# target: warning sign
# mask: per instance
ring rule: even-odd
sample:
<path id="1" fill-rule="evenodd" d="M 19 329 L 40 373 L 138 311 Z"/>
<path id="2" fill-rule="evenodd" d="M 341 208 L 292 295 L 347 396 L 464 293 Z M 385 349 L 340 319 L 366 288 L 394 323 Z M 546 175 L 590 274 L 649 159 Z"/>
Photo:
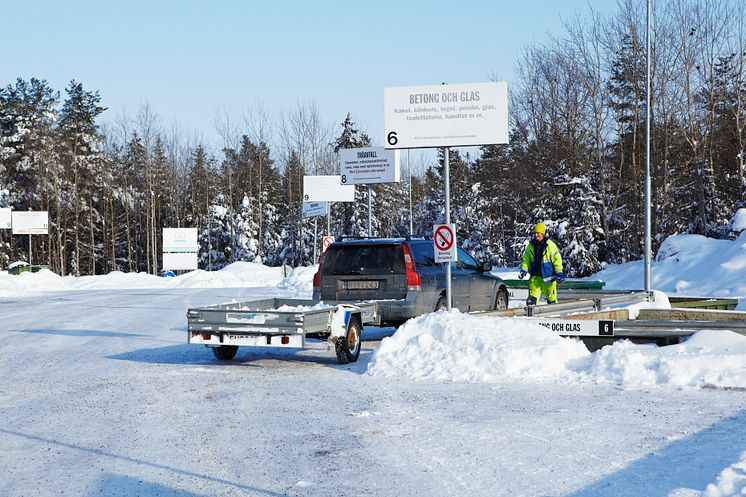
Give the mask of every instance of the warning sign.
<path id="1" fill-rule="evenodd" d="M 434 225 L 434 234 L 433 238 L 435 261 L 436 263 L 447 262 L 453 262 L 457 261 L 455 226 L 454 224 L 448 224 L 446 225 Z"/>
<path id="2" fill-rule="evenodd" d="M 330 236 L 326 235 L 328 236 L 323 236 L 322 241 L 322 253 L 325 253 L 328 248 L 331 244 L 335 242 L 335 240 L 334 236 Z"/>

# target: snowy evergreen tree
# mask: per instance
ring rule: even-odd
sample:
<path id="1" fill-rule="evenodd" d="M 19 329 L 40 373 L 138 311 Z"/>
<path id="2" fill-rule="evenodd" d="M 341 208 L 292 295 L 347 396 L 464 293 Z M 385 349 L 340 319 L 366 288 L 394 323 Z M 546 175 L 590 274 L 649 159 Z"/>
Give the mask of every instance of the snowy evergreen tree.
<path id="1" fill-rule="evenodd" d="M 252 262 L 261 262 L 260 251 L 260 242 L 258 238 L 258 230 L 259 226 L 253 211 L 256 211 L 255 201 L 247 195 L 245 195 L 236 214 L 235 225 L 235 234 L 236 260 Z"/>
<path id="2" fill-rule="evenodd" d="M 368 236 L 368 210 L 367 187 L 359 184 L 355 189 L 355 202 L 349 202 L 332 204 L 332 218 L 334 222 L 333 231 L 335 235 L 360 236 Z M 334 140 L 334 152 L 338 154 L 341 149 L 363 148 L 371 145 L 369 136 L 356 128 L 349 112 L 342 124 L 342 133 Z M 378 231 L 378 223 L 376 218 L 373 222 L 373 237 Z M 375 198 L 375 192 L 372 197 Z"/>
<path id="3" fill-rule="evenodd" d="M 72 233 L 73 256 L 70 260 L 71 270 L 75 275 L 80 275 L 82 270 L 88 274 L 94 274 L 97 262 L 103 255 L 97 248 L 96 240 L 101 234 L 97 231 L 100 224 L 102 208 L 97 192 L 97 180 L 101 178 L 102 170 L 105 160 L 100 148 L 101 138 L 96 120 L 106 108 L 99 105 L 101 98 L 97 91 L 86 91 L 82 84 L 73 80 L 66 89 L 67 96 L 63 104 L 59 117 L 60 155 L 62 163 L 72 171 L 72 225 L 66 228 Z"/>

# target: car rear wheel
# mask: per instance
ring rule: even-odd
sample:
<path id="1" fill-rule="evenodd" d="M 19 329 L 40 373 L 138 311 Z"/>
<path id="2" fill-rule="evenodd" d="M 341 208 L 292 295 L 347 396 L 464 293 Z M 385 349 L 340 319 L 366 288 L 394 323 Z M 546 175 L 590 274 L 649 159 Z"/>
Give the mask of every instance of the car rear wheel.
<path id="1" fill-rule="evenodd" d="M 495 309 L 499 310 L 503 310 L 508 309 L 508 291 L 504 288 L 500 288 L 498 291 L 495 302 Z"/>
<path id="2" fill-rule="evenodd" d="M 446 300 L 445 296 L 441 295 L 438 300 L 435 307 L 434 311 L 447 310 L 447 307 Z"/>

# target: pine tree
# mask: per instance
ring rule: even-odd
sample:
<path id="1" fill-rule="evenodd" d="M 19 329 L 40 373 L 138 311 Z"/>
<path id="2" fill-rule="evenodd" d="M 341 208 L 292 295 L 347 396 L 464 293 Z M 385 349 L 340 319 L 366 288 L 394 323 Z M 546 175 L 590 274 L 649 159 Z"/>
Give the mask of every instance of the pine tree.
<path id="1" fill-rule="evenodd" d="M 368 236 L 367 188 L 356 188 L 354 202 L 341 203 L 332 205 L 332 217 L 334 221 L 334 231 L 339 234 L 351 236 Z M 341 125 L 343 129 L 340 135 L 334 142 L 334 152 L 338 154 L 341 149 L 363 148 L 370 146 L 370 139 L 366 133 L 362 132 L 356 128 L 349 112 Z M 375 227 L 377 222 L 372 222 Z"/>
<path id="2" fill-rule="evenodd" d="M 101 140 L 96 122 L 97 117 L 106 109 L 99 105 L 101 99 L 98 92 L 84 90 L 83 85 L 73 80 L 66 89 L 67 96 L 60 113 L 59 128 L 62 163 L 69 167 L 72 177 L 73 224 L 71 228 L 74 242 L 71 270 L 77 275 L 81 275 L 81 270 L 91 273 L 95 272 L 96 259 L 102 256 L 96 252 L 96 233 L 95 226 L 99 225 L 101 206 L 94 198 L 96 188 L 95 179 L 100 177 L 104 158 L 99 146 Z M 88 256 L 87 270 L 83 267 L 81 257 Z"/>

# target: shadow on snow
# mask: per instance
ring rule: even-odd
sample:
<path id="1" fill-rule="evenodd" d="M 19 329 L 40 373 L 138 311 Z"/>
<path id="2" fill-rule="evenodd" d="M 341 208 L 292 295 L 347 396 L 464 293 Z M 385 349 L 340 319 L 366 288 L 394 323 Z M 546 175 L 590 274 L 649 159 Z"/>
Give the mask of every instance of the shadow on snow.
<path id="1" fill-rule="evenodd" d="M 739 461 L 741 452 L 746 449 L 746 409 L 684 439 L 678 440 L 630 464 L 624 468 L 566 497 L 594 497 L 612 495 L 616 497 L 630 496 L 665 497 L 675 490 L 681 488 L 693 489 L 702 492 L 708 484 L 714 483 L 722 470 Z"/>
<path id="2" fill-rule="evenodd" d="M 114 453 L 99 449 L 25 433 L 8 430 L 0 428 L 0 433 L 21 438 L 44 445 L 50 445 L 93 455 L 136 464 L 151 468 L 167 471 L 181 475 L 231 487 L 242 490 L 270 496 L 283 496 L 283 493 L 240 483 L 167 465 Z M 171 495 L 179 497 L 189 497 L 197 494 L 186 492 L 159 485 L 117 475 L 114 479 L 103 480 L 102 485 L 108 485 L 108 491 L 115 490 L 126 492 L 121 494 L 126 496 L 155 495 Z M 171 493 L 161 493 L 162 489 Z M 139 484 L 144 483 L 144 488 Z"/>
<path id="3" fill-rule="evenodd" d="M 229 361 L 220 361 L 214 357 L 211 350 L 207 347 L 191 344 L 172 345 L 163 347 L 139 349 L 113 355 L 105 356 L 109 359 L 155 364 L 212 366 L 216 368 L 263 367 L 263 361 L 277 361 L 289 363 L 308 364 L 328 366 L 338 369 L 346 369 L 359 374 L 364 374 L 367 370 L 368 364 L 372 358 L 374 349 L 368 346 L 363 342 L 361 352 L 357 362 L 348 364 L 339 364 L 334 348 L 327 349 L 324 341 L 312 341 L 312 347 L 304 349 L 290 349 L 259 347 L 240 347 L 235 358 Z"/>
<path id="4" fill-rule="evenodd" d="M 8 331 L 13 332 L 35 334 L 58 335 L 64 336 L 85 337 L 105 337 L 128 338 L 146 338 L 149 336 L 141 334 L 109 331 L 103 330 L 81 329 L 17 329 Z"/>

